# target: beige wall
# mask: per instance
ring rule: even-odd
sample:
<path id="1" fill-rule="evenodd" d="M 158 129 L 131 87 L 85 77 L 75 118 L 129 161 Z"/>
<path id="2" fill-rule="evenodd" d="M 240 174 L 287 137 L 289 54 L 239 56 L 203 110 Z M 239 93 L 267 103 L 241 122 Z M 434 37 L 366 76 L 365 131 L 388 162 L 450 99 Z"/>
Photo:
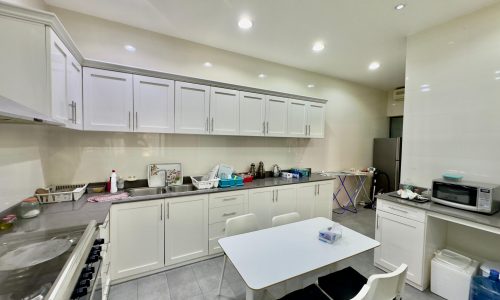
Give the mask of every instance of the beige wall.
<path id="1" fill-rule="evenodd" d="M 268 169 L 276 162 L 282 167 L 311 167 L 316 171 L 366 167 L 372 163 L 372 138 L 388 136 L 388 124 L 386 113 L 387 93 L 353 83 L 229 52 L 67 11 L 51 8 L 62 21 L 84 56 L 88 58 L 241 85 L 328 99 L 325 139 L 307 139 L 197 136 L 191 135 L 81 132 L 58 128 L 41 128 L 46 135 L 46 151 L 41 151 L 40 159 L 45 183 L 78 183 L 105 179 L 114 167 L 123 176 L 133 175 L 144 178 L 146 165 L 153 162 L 182 162 L 186 175 L 206 173 L 216 163 L 223 162 L 233 165 L 238 170 L 246 170 L 251 162 L 263 161 Z M 27 148 L 39 148 L 39 141 L 27 132 L 22 132 L 15 127 L 10 129 L 13 133 L 2 143 L 8 147 L 12 145 L 6 154 Z M 12 194 L 18 197 L 34 189 L 39 182 L 27 182 L 25 187 Z M 123 44 L 131 44 L 138 48 L 136 53 L 128 53 L 123 48 Z M 201 65 L 206 61 L 212 62 L 215 66 L 207 69 Z M 263 80 L 256 76 L 263 72 L 269 76 Z M 317 88 L 309 89 L 305 86 L 313 82 Z M 24 172 L 30 172 L 31 168 L 25 168 Z M 0 174 L 4 168 L 0 165 Z"/>

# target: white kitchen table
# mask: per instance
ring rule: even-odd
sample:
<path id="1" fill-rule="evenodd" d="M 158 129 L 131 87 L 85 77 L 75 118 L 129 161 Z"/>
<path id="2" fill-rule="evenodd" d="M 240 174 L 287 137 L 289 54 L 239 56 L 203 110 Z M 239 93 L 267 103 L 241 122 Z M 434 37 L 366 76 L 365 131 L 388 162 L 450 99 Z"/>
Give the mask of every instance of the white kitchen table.
<path id="1" fill-rule="evenodd" d="M 231 261 L 247 285 L 246 300 L 253 300 L 255 294 L 271 286 L 336 263 L 340 261 L 379 246 L 379 242 L 346 227 L 342 226 L 342 238 L 331 244 L 323 242 L 318 239 L 319 230 L 331 226 L 334 222 L 325 218 L 319 217 L 298 222 L 220 239 L 219 243 L 227 256 Z"/>

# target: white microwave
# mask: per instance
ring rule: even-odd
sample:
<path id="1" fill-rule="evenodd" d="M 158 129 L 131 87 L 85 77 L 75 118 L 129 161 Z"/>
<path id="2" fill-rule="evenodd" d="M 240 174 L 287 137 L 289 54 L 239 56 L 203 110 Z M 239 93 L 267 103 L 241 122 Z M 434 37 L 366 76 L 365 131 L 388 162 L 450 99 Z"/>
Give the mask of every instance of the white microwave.
<path id="1" fill-rule="evenodd" d="M 440 179 L 434 179 L 432 186 L 432 195 L 431 200 L 434 202 L 453 207 L 487 214 L 493 214 L 500 210 L 500 185 L 496 184 L 492 184 L 475 182 L 469 182 L 463 181 L 457 182 Z"/>

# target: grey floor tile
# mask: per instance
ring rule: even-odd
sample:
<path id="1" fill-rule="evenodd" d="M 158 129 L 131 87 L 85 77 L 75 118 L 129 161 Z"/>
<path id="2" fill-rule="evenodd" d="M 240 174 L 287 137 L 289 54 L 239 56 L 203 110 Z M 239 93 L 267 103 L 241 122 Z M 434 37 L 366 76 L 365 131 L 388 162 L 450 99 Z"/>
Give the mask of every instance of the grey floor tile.
<path id="1" fill-rule="evenodd" d="M 199 286 L 195 275 L 191 266 L 186 266 L 172 270 L 166 272 L 167 278 L 168 287 L 170 291 L 170 296 L 172 300 L 183 300 L 198 296 L 203 294 Z"/>
<path id="2" fill-rule="evenodd" d="M 138 299 L 138 282 L 137 280 L 133 280 L 127 282 L 112 286 L 110 291 L 109 298 L 111 300 L 134 300 Z"/>
<path id="3" fill-rule="evenodd" d="M 168 287 L 166 274 L 164 272 L 144 277 L 138 279 L 138 298 L 142 300 L 142 299 L 153 300 L 170 300 L 170 292 Z"/>
<path id="4" fill-rule="evenodd" d="M 227 282 L 223 281 L 223 285 L 222 286 L 220 296 L 218 293 L 218 288 L 213 289 L 203 293 L 204 297 L 208 300 L 219 299 L 225 299 L 227 300 L 232 299 L 230 300 L 235 299 L 235 295 L 233 291 Z"/>

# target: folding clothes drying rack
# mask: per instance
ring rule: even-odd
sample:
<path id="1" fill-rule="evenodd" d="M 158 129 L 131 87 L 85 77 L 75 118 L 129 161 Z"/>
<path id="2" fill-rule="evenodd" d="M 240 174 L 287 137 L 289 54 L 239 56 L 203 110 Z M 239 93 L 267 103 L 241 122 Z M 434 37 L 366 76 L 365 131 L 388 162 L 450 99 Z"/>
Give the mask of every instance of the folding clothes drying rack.
<path id="1" fill-rule="evenodd" d="M 333 200 L 337 202 L 342 212 L 333 211 L 334 213 L 341 214 L 345 213 L 347 211 L 354 213 L 357 213 L 357 209 L 355 204 L 357 199 L 359 195 L 363 192 L 364 196 L 369 199 L 368 193 L 367 193 L 364 185 L 370 173 L 369 172 L 349 171 L 343 171 L 339 172 L 328 172 L 328 175 L 339 177 L 340 185 L 333 195 Z M 346 205 L 342 205 L 339 200 L 339 196 L 343 189 L 349 201 Z M 346 186 L 348 178 L 354 178 L 356 182 L 355 186 L 350 189 Z M 352 209 L 349 209 L 349 204 L 352 204 Z"/>

